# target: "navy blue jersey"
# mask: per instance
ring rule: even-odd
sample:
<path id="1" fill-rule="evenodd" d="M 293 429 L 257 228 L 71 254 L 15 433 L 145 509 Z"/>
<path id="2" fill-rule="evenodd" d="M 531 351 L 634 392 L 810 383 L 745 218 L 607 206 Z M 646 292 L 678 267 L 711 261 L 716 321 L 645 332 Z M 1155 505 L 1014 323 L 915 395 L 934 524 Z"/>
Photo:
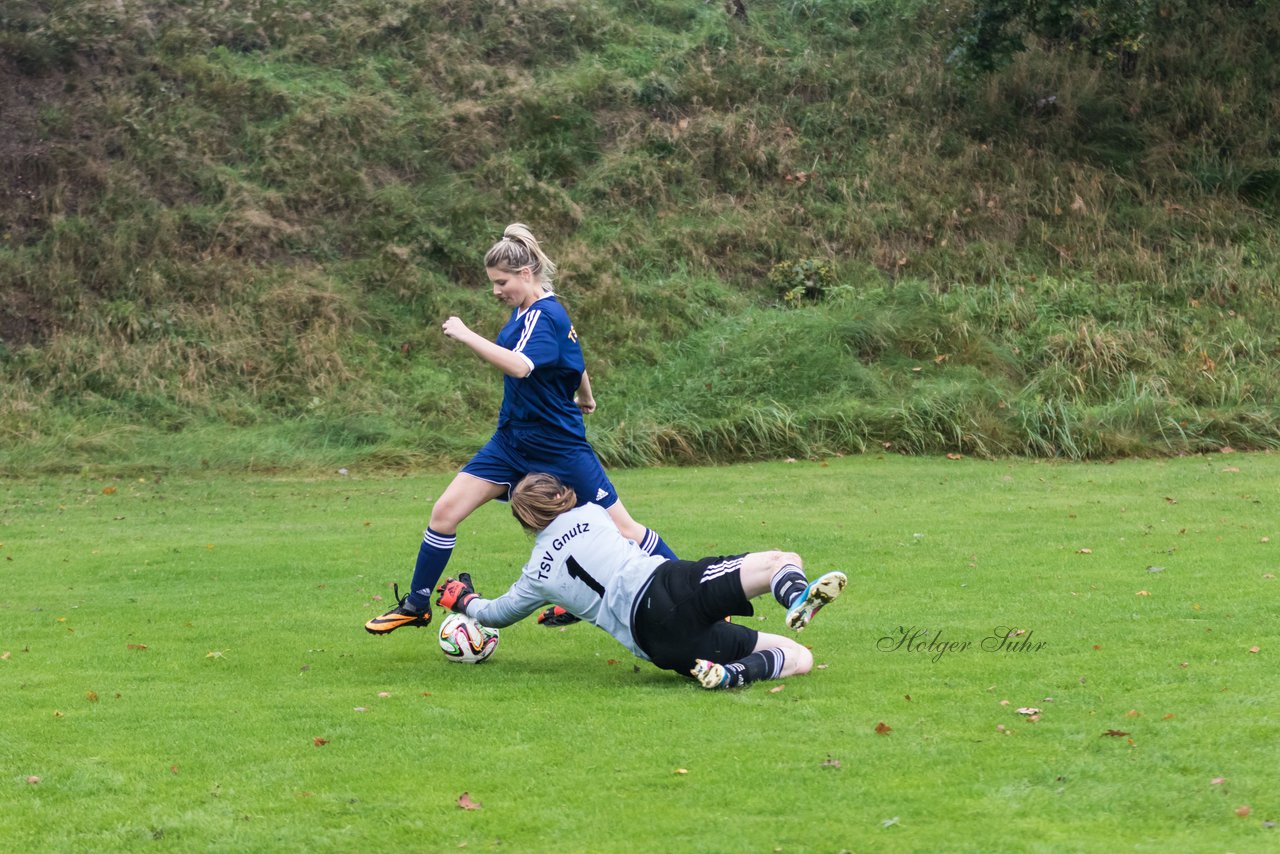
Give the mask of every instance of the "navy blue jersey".
<path id="1" fill-rule="evenodd" d="M 533 368 L 524 378 L 505 376 L 504 395 L 498 419 L 499 429 L 512 424 L 551 426 L 585 439 L 585 427 L 581 411 L 574 402 L 574 396 L 580 384 L 585 363 L 575 330 L 566 311 L 552 293 L 535 301 L 526 311 L 515 310 L 497 337 L 496 344 L 523 356 Z"/>

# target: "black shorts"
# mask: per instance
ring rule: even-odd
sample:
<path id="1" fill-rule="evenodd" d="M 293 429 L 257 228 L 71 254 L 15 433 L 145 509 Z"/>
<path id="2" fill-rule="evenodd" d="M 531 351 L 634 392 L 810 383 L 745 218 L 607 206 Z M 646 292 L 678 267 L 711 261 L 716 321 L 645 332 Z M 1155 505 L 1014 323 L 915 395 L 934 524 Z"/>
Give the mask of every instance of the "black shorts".
<path id="1" fill-rule="evenodd" d="M 743 590 L 740 574 L 743 555 L 728 557 L 711 557 L 696 561 L 669 560 L 657 568 L 648 587 L 638 599 L 632 621 L 633 637 L 655 665 L 688 676 L 697 658 L 726 663 L 744 658 L 754 650 L 758 635 L 757 630 L 724 621 L 727 616 L 752 616 L 755 610 Z"/>

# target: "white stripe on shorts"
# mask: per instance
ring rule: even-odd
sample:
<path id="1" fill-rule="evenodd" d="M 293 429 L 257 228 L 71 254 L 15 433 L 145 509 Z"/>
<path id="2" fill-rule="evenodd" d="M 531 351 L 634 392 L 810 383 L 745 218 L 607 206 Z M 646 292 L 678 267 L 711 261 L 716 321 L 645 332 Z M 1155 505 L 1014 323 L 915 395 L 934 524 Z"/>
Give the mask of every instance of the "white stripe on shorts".
<path id="1" fill-rule="evenodd" d="M 705 570 L 699 583 L 707 583 L 741 568 L 744 559 L 740 557 L 734 558 L 711 565 Z"/>

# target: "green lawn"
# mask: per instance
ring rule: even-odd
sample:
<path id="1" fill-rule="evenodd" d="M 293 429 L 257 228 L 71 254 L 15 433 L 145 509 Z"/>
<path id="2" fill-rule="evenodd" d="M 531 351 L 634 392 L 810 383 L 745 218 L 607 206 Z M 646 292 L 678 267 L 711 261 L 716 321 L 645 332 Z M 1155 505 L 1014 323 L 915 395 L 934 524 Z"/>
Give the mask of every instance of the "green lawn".
<path id="1" fill-rule="evenodd" d="M 743 466 L 614 472 L 627 506 L 686 557 L 786 546 L 802 553 L 812 573 L 839 567 L 852 578 L 844 596 L 805 631 L 821 670 L 734 693 L 708 692 L 632 658 L 606 635 L 585 625 L 550 631 L 529 623 L 505 629 L 495 658 L 478 668 L 446 663 L 425 629 L 372 638 L 361 623 L 391 602 L 390 582 L 406 584 L 431 503 L 450 475 L 291 477 L 5 480 L 0 508 L 0 835 L 13 851 L 250 851 L 469 850 L 618 852 L 1115 851 L 1259 852 L 1280 850 L 1280 624 L 1280 455 L 1226 455 L 1094 465 L 871 457 Z M 530 544 L 503 505 L 489 505 L 464 524 L 451 570 L 470 569 L 482 594 L 496 595 L 514 578 Z M 757 625 L 781 631 L 779 606 L 760 599 Z M 459 808 L 464 791 L 480 809 Z"/>

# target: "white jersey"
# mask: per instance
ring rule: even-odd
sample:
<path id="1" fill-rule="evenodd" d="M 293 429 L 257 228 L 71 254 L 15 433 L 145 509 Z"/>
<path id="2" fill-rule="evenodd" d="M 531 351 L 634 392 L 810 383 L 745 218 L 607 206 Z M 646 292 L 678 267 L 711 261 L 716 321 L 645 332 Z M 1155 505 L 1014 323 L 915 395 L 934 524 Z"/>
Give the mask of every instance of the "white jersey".
<path id="1" fill-rule="evenodd" d="M 524 566 L 521 577 L 504 594 L 495 599 L 474 598 L 467 606 L 467 615 L 487 626 L 500 628 L 514 623 L 553 603 L 608 632 L 635 655 L 648 661 L 648 656 L 636 645 L 632 630 L 633 604 L 647 585 L 655 569 L 667 559 L 649 555 L 621 534 L 605 509 L 589 503 L 561 514 L 537 536 L 530 561 Z"/>

